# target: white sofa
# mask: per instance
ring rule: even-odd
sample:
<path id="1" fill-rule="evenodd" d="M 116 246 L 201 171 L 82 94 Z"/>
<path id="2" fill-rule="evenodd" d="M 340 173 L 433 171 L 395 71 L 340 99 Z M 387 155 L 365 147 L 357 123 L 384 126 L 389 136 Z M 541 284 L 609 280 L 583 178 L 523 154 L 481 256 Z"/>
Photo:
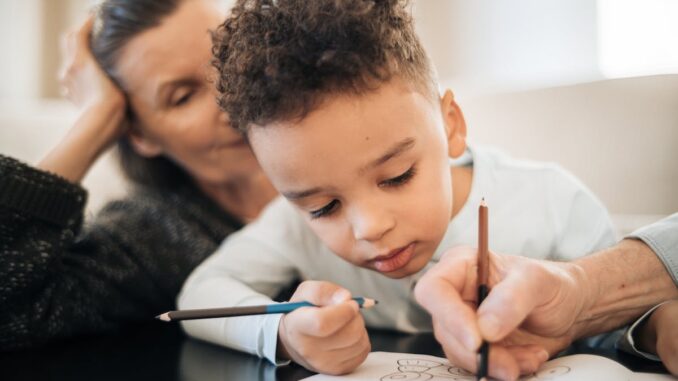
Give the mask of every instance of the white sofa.
<path id="1" fill-rule="evenodd" d="M 458 94 L 458 100 L 465 114 L 469 128 L 469 140 L 473 143 L 494 145 L 518 157 L 558 162 L 581 178 L 607 205 L 622 233 L 678 210 L 678 75 L 668 75 L 594 82 L 570 86 L 471 98 Z M 20 158 L 35 164 L 65 132 L 77 116 L 74 108 L 64 101 L 43 101 L 22 105 L 0 103 L 0 152 Z M 89 212 L 94 212 L 108 200 L 125 193 L 125 185 L 111 157 L 107 155 L 88 175 L 83 184 L 90 190 Z"/>
<path id="2" fill-rule="evenodd" d="M 0 103 L 0 153 L 14 157 L 30 164 L 37 164 L 40 160 L 66 133 L 77 117 L 77 109 L 66 101 L 58 100 L 41 100 L 30 102 L 8 102 Z M 111 199 L 123 196 L 127 189 L 126 181 L 118 169 L 116 161 L 111 152 L 107 152 L 94 166 L 83 181 L 83 185 L 89 190 L 87 213 L 91 215 Z"/>

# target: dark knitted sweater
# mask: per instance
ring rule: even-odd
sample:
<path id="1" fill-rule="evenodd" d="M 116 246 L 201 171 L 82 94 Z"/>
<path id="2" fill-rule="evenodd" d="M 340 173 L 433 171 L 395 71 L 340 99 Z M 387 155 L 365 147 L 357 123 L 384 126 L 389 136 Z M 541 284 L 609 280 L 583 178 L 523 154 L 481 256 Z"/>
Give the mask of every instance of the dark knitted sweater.
<path id="1" fill-rule="evenodd" d="M 185 279 L 200 262 L 213 252 L 227 235 L 240 227 L 240 223 L 192 186 L 171 190 L 139 188 L 123 200 L 112 202 L 103 208 L 95 218 L 83 225 L 83 213 L 87 195 L 84 189 L 59 177 L 36 169 L 0 154 L 0 351 L 39 345 L 47 341 L 81 334 L 114 331 L 126 325 L 151 320 L 158 314 L 174 308 L 176 297 Z"/>

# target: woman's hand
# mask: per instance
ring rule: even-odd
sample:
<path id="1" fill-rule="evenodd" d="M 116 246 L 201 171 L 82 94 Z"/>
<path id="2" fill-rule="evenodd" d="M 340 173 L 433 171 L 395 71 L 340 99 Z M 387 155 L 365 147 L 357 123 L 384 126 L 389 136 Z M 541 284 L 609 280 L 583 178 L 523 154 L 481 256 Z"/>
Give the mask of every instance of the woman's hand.
<path id="1" fill-rule="evenodd" d="M 82 25 L 64 35 L 61 40 L 62 60 L 62 66 L 59 77 L 63 95 L 77 106 L 82 109 L 107 103 L 110 107 L 125 109 L 125 99 L 123 94 L 101 68 L 90 50 L 90 38 L 93 28 L 94 16 L 90 15 Z"/>
<path id="2" fill-rule="evenodd" d="M 60 78 L 63 93 L 80 108 L 80 117 L 62 140 L 39 164 L 39 168 L 59 175 L 75 183 L 80 182 L 96 159 L 121 136 L 125 133 L 127 124 L 125 120 L 126 101 L 124 95 L 99 66 L 90 49 L 90 37 L 95 17 L 90 16 L 80 27 L 64 36 L 62 43 L 63 63 Z"/>
<path id="3" fill-rule="evenodd" d="M 656 353 L 670 372 L 675 375 L 678 375 L 678 300 L 673 300 L 662 305 L 655 310 L 644 325 L 640 326 L 637 335 L 637 341 L 641 349 L 647 352 Z"/>

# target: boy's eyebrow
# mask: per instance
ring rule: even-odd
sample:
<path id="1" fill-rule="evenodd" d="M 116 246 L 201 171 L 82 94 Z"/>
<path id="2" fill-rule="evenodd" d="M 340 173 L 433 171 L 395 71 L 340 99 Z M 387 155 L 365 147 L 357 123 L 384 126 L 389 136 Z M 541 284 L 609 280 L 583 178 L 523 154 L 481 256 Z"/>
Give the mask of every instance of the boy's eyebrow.
<path id="1" fill-rule="evenodd" d="M 397 143 L 383 155 L 368 164 L 359 170 L 361 174 L 368 169 L 376 167 L 401 154 L 414 146 L 415 142 L 415 139 L 410 137 L 403 140 Z M 316 194 L 326 189 L 319 187 L 315 187 L 307 190 L 297 191 L 281 192 L 283 196 L 289 200 L 297 200 Z"/>
<path id="2" fill-rule="evenodd" d="M 406 151 L 412 148 L 415 144 L 415 139 L 411 137 L 404 139 L 396 144 L 384 154 L 378 158 L 367 165 L 361 168 L 360 171 L 362 173 L 369 169 L 376 167 L 401 154 Z"/>
<path id="3" fill-rule="evenodd" d="M 282 192 L 282 195 L 287 199 L 291 201 L 301 199 L 312 195 L 320 192 L 324 189 L 320 187 L 315 187 L 310 189 L 301 191 L 296 191 Z"/>

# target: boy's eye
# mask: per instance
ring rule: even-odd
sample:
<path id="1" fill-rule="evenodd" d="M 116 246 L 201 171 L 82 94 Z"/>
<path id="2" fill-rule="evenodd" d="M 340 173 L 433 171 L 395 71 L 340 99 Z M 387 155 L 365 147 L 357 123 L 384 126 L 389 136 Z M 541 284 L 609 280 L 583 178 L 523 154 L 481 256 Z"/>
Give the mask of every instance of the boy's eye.
<path id="1" fill-rule="evenodd" d="M 400 175 L 396 177 L 383 181 L 378 185 L 381 187 L 395 187 L 406 184 L 410 180 L 411 180 L 415 173 L 415 166 L 411 166 L 407 171 Z"/>
<path id="2" fill-rule="evenodd" d="M 335 199 L 331 201 L 331 202 L 319 209 L 311 211 L 309 213 L 312 219 L 314 219 L 330 215 L 334 212 L 339 204 L 338 200 Z"/>

